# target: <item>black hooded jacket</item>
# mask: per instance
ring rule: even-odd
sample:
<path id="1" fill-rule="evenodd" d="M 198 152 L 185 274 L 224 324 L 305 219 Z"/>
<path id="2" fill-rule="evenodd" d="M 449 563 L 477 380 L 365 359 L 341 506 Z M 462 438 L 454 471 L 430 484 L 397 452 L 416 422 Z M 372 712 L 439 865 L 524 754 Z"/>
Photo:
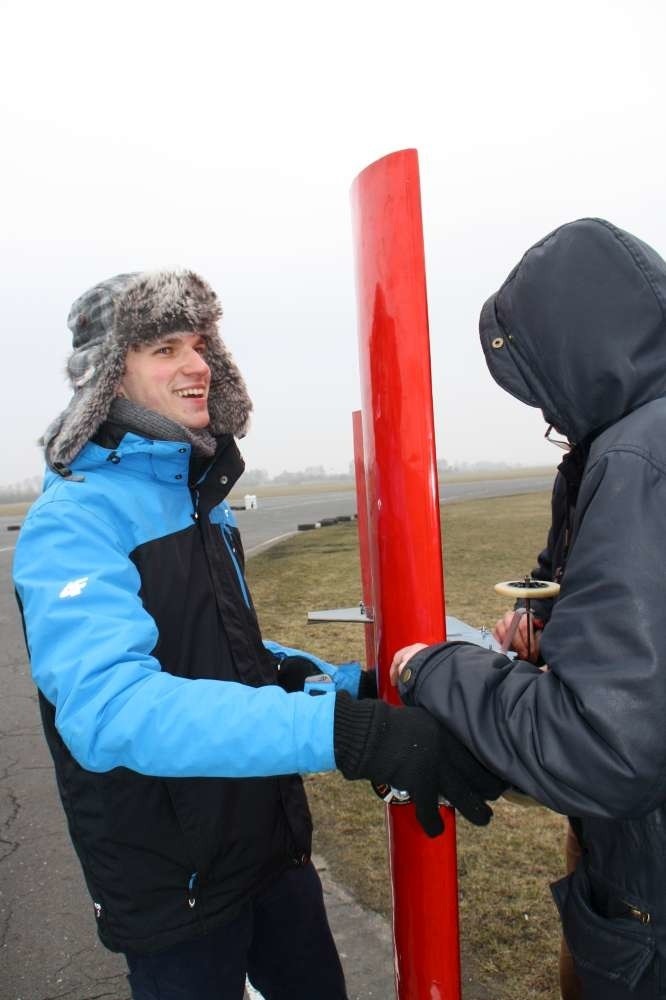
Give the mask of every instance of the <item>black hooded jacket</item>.
<path id="1" fill-rule="evenodd" d="M 588 447 L 585 443 L 574 447 L 566 454 L 559 465 L 553 488 L 551 500 L 551 523 L 545 548 L 538 555 L 537 564 L 532 570 L 530 575 L 534 579 L 561 583 L 566 564 L 575 514 L 578 494 L 587 456 Z M 551 616 L 555 600 L 551 599 L 532 600 L 530 604 L 536 626 L 542 628 Z M 516 602 L 515 607 L 525 607 L 525 601 L 520 599 Z"/>
<path id="2" fill-rule="evenodd" d="M 639 979 L 666 924 L 666 434 L 666 263 L 646 244 L 603 220 L 585 219 L 561 227 L 530 249 L 482 311 L 480 332 L 487 363 L 495 380 L 513 396 L 543 411 L 544 418 L 572 441 L 590 448 L 580 484 L 561 593 L 542 635 L 541 652 L 549 672 L 464 643 L 429 647 L 411 660 L 411 680 L 401 688 L 406 703 L 425 706 L 446 723 L 493 771 L 556 811 L 582 817 L 587 856 L 578 878 L 588 877 L 641 913 L 651 913 L 650 927 L 631 926 L 640 953 L 617 960 L 628 983 Z M 608 932 L 582 892 L 569 926 L 577 923 L 581 942 L 577 961 L 612 968 L 611 952 L 624 943 L 605 939 L 603 957 L 579 958 Z"/>

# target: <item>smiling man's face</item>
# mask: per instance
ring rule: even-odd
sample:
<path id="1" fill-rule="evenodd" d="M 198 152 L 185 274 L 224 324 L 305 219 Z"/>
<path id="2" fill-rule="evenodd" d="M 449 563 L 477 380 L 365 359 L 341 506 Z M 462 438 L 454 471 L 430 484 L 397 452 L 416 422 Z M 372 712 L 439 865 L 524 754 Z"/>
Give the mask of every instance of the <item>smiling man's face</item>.
<path id="1" fill-rule="evenodd" d="M 129 351 L 126 360 L 125 372 L 119 390 L 119 395 L 191 429 L 200 429 L 209 425 L 208 398 L 210 383 L 210 370 L 205 359 L 206 338 L 190 333 L 171 333 L 158 340 Z"/>

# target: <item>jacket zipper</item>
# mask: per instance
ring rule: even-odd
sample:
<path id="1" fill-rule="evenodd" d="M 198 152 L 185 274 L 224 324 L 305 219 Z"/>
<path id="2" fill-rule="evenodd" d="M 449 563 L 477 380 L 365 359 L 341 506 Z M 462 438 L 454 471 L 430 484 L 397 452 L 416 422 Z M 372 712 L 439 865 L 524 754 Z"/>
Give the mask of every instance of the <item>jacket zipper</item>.
<path id="1" fill-rule="evenodd" d="M 199 881 L 198 872 L 193 872 L 188 881 L 188 905 L 192 910 L 196 905 L 197 899 L 198 879 Z"/>
<path id="2" fill-rule="evenodd" d="M 229 537 L 226 525 L 222 525 L 222 534 L 234 566 L 241 590 L 243 598 L 247 607 L 250 608 L 250 603 L 248 594 L 243 575 L 240 568 L 236 555 L 235 549 Z"/>
<path id="3" fill-rule="evenodd" d="M 648 911 L 643 911 L 624 900 L 620 900 L 627 908 L 628 913 L 633 919 L 638 920 L 641 924 L 646 925 L 651 922 L 651 915 Z"/>
<path id="4" fill-rule="evenodd" d="M 244 579 L 236 554 L 235 548 L 229 538 L 227 528 L 224 524 L 220 526 L 222 535 L 233 564 L 244 601 L 247 607 L 251 608 L 249 597 Z M 199 519 L 199 491 L 195 489 L 191 489 L 193 504 L 192 518 L 196 523 Z"/>

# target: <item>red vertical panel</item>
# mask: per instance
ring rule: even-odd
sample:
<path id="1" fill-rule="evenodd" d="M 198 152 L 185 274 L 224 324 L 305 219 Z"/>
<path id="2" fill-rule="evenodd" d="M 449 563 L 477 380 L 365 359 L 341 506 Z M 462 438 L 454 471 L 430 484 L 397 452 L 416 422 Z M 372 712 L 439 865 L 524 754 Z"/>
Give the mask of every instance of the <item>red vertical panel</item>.
<path id="1" fill-rule="evenodd" d="M 397 703 L 398 697 L 389 684 L 388 671 L 394 651 L 411 642 L 439 643 L 445 636 L 445 621 L 438 490 L 432 405 L 430 355 L 417 151 L 405 149 L 369 165 L 356 179 L 351 190 L 355 248 L 363 431 L 369 528 L 368 545 L 381 696 Z M 387 806 L 393 899 L 393 922 L 398 1000 L 460 1000 L 460 988 L 454 812 L 445 809 L 446 834 L 430 841 L 416 821 L 412 805 Z"/>

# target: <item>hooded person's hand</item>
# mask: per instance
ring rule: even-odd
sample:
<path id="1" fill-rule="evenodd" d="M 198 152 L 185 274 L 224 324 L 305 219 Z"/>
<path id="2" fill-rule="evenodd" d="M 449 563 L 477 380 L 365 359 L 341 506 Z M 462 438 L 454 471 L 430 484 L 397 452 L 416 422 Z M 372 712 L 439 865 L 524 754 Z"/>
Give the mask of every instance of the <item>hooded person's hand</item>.
<path id="1" fill-rule="evenodd" d="M 520 659 L 537 663 L 540 653 L 540 627 L 534 620 L 530 621 L 529 615 L 523 614 L 516 620 L 514 611 L 507 611 L 495 624 L 492 630 L 492 635 L 501 647 L 505 648 L 506 641 L 512 629 L 514 630 L 507 648 L 515 652 Z M 531 634 L 528 634 L 531 627 Z"/>

